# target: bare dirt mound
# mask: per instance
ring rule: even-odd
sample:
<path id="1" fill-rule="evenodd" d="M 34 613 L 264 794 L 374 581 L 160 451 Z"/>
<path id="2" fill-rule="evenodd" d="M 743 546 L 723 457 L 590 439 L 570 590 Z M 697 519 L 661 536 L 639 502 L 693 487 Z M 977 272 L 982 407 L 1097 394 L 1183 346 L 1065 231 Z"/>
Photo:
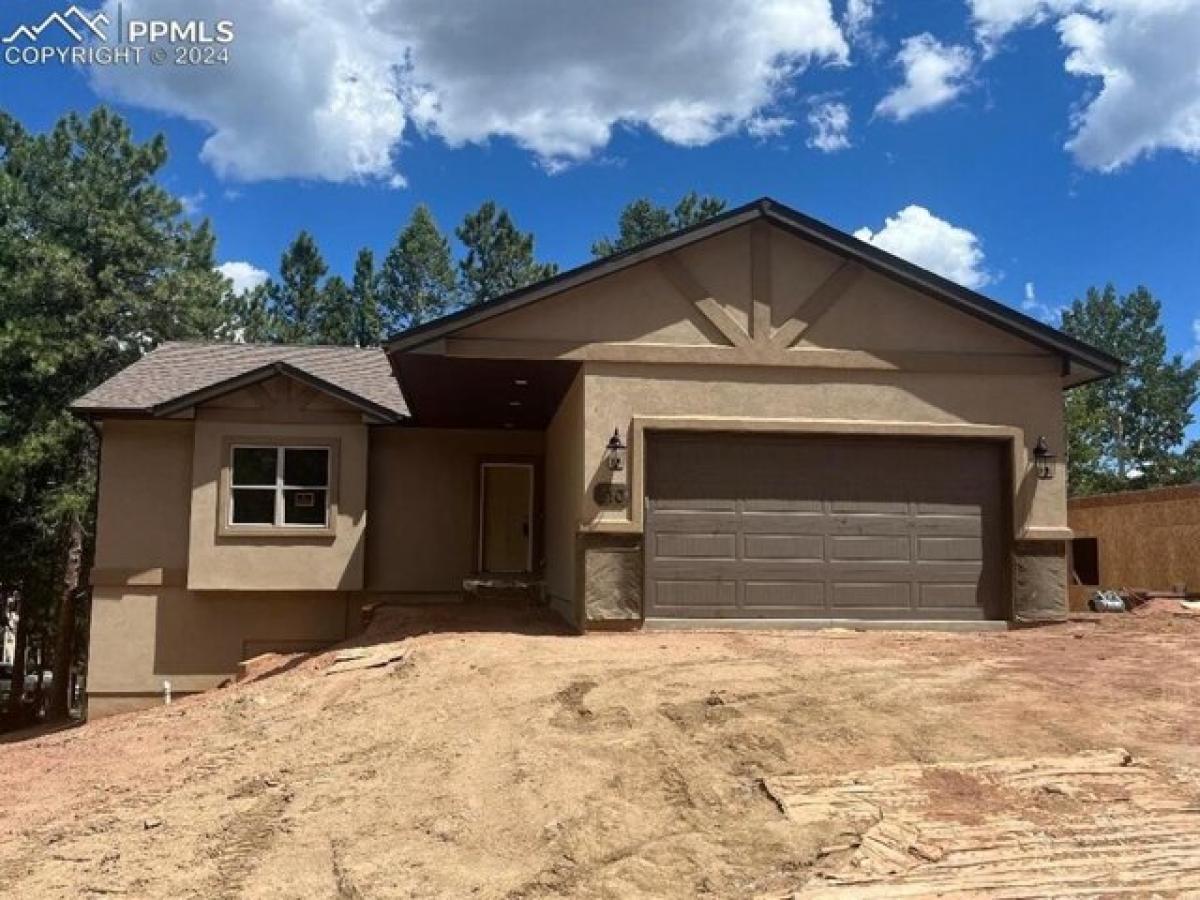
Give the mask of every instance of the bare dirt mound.
<path id="1" fill-rule="evenodd" d="M 970 635 L 857 633 L 564 635 L 536 618 L 471 622 L 442 611 L 440 622 L 414 614 L 384 617 L 362 641 L 316 657 L 272 661 L 257 680 L 139 714 L 121 716 L 0 749 L 0 883 L 30 897 L 193 897 L 486 898 L 783 897 L 807 889 L 844 887 L 832 880 L 866 843 L 830 854 L 858 833 L 835 815 L 801 821 L 763 787 L 776 778 L 812 778 L 828 788 L 849 774 L 913 765 L 913 795 L 935 798 L 921 809 L 923 845 L 931 839 L 946 859 L 960 851 L 944 842 L 986 827 L 1022 788 L 969 766 L 995 758 L 1036 759 L 1122 746 L 1162 778 L 1200 764 L 1197 740 L 1197 625 L 1192 621 L 1136 618 L 1026 631 Z M 1054 816 L 1079 800 L 1044 792 L 1040 815 Z"/>

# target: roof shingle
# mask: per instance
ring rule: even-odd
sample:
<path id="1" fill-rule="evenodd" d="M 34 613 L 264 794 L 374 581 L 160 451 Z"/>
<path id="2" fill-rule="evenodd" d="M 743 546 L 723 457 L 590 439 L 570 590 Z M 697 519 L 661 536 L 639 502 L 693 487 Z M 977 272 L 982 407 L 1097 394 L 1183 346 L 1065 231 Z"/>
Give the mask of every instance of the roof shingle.
<path id="1" fill-rule="evenodd" d="M 225 344 L 188 342 L 167 342 L 92 390 L 72 404 L 72 408 L 81 412 L 112 411 L 154 413 L 157 407 L 272 365 L 282 363 L 402 418 L 408 415 L 406 403 L 383 350 L 310 345 Z"/>

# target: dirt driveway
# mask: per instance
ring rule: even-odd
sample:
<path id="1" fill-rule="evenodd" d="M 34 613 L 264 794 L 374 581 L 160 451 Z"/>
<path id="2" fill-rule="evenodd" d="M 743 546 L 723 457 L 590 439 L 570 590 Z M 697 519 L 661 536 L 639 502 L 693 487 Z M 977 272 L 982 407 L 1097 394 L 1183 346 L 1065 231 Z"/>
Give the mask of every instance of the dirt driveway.
<path id="1" fill-rule="evenodd" d="M 1138 762 L 1185 779 L 1200 762 L 1200 621 L 1159 614 L 1004 633 L 640 633 L 573 637 L 495 632 L 429 634 L 405 640 L 406 660 L 383 667 L 328 675 L 332 653 L 306 661 L 281 675 L 24 743 L 0 746 L 0 885 L 29 897 L 612 897 L 785 897 L 805 890 L 841 832 L 835 822 L 791 816 L 767 785 L 800 783 L 901 764 L 942 765 L 1125 748 Z M 935 803 L 962 790 L 962 776 L 951 773 L 921 780 Z"/>

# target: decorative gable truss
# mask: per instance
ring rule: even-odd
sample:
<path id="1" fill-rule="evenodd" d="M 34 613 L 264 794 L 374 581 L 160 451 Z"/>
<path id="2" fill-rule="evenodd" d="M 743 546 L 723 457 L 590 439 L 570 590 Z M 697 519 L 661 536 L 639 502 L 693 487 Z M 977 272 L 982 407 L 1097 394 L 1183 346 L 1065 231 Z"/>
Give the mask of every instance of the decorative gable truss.
<path id="1" fill-rule="evenodd" d="M 662 274 L 683 299 L 687 301 L 724 336 L 733 348 L 757 348 L 768 353 L 790 348 L 850 289 L 864 271 L 852 261 L 843 262 L 811 292 L 780 299 L 778 312 L 783 324 L 774 330 L 772 324 L 775 300 L 772 295 L 770 226 L 762 222 L 751 225 L 751 309 L 747 319 L 749 327 L 745 328 L 730 316 L 724 305 L 697 281 L 676 254 L 668 253 L 655 260 Z"/>

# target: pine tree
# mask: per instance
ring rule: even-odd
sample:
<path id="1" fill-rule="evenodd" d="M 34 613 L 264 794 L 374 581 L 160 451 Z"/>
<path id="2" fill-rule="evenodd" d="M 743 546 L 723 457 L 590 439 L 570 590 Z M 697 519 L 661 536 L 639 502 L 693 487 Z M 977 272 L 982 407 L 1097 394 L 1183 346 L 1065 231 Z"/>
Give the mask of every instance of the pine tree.
<path id="1" fill-rule="evenodd" d="M 417 206 L 408 223 L 400 232 L 384 260 L 379 279 L 379 305 L 387 330 L 394 332 L 434 319 L 451 310 L 458 301 L 450 246 L 427 207 L 423 204 Z"/>
<path id="2" fill-rule="evenodd" d="M 18 597 L 21 640 L 27 644 L 34 623 L 52 637 L 54 677 L 50 706 L 56 716 L 66 713 L 70 668 L 77 652 L 78 610 L 86 590 L 82 577 L 91 555 L 97 442 L 87 426 L 66 411 L 69 403 L 167 339 L 213 337 L 223 325 L 225 281 L 213 268 L 213 235 L 207 223 L 192 227 L 182 215 L 181 203 L 161 187 L 158 177 L 168 157 L 162 136 L 138 144 L 122 118 L 101 107 L 86 118 L 70 113 L 45 134 L 30 134 L 11 116 L 0 113 L 0 368 L 0 591 Z"/>
<path id="3" fill-rule="evenodd" d="M 373 250 L 362 248 L 356 258 L 351 293 L 354 312 L 354 343 L 360 347 L 378 346 L 383 339 L 383 326 L 378 297 L 378 277 L 375 271 Z"/>
<path id="4" fill-rule="evenodd" d="M 618 225 L 618 236 L 614 239 L 605 237 L 594 242 L 591 249 L 593 256 L 600 258 L 606 257 L 683 228 L 697 224 L 721 213 L 726 207 L 726 201 L 712 196 L 702 196 L 692 190 L 678 202 L 673 211 L 656 204 L 648 198 L 639 198 L 626 205 L 619 216 Z"/>
<path id="5" fill-rule="evenodd" d="M 325 282 L 321 290 L 316 330 L 313 338 L 315 343 L 352 346 L 356 346 L 356 312 L 350 287 L 341 276 L 333 275 Z"/>
<path id="6" fill-rule="evenodd" d="M 1102 291 L 1091 287 L 1083 300 L 1076 300 L 1063 316 L 1063 330 L 1124 360 L 1127 366 L 1117 376 L 1071 390 L 1067 398 L 1069 485 L 1073 494 L 1151 487 L 1193 478 L 1196 447 L 1185 448 L 1186 430 L 1193 420 L 1191 409 L 1199 394 L 1200 364 L 1186 364 L 1180 355 L 1168 356 L 1165 333 L 1160 320 L 1161 305 L 1144 286 L 1121 297 L 1110 283 Z"/>
<path id="7" fill-rule="evenodd" d="M 276 320 L 276 339 L 284 343 L 319 343 L 322 295 L 321 284 L 328 268 L 312 235 L 303 229 L 281 256 L 279 280 L 270 282 L 268 288 L 271 311 Z"/>
<path id="8" fill-rule="evenodd" d="M 553 275 L 559 270 L 555 263 L 537 263 L 534 254 L 534 237 L 518 230 L 507 212 L 501 209 L 492 201 L 487 201 L 474 213 L 468 214 L 455 233 L 466 249 L 466 254 L 459 264 L 461 284 L 467 306 L 484 302 Z"/>

